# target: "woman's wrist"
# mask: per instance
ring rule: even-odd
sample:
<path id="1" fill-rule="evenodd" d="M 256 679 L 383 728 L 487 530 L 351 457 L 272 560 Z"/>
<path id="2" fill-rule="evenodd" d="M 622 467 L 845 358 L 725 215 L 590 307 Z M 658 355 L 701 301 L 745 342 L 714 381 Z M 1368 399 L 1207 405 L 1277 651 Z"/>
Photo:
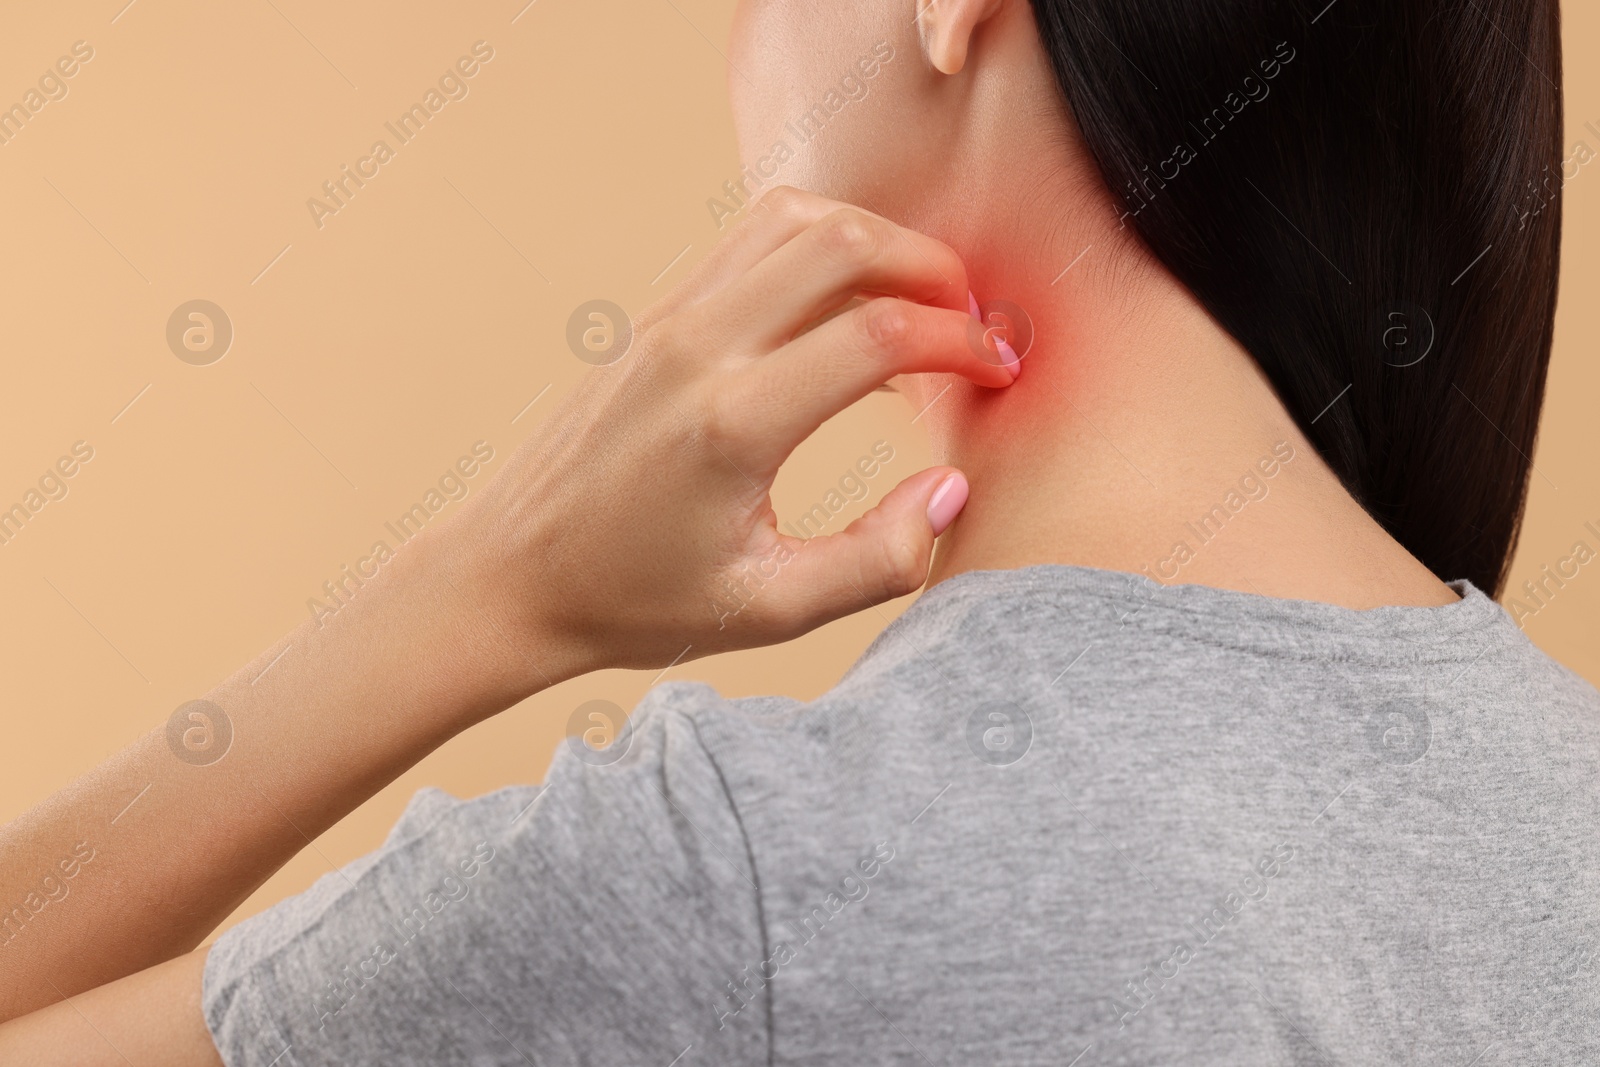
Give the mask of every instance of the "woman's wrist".
<path id="1" fill-rule="evenodd" d="M 396 589 L 375 620 L 382 631 L 376 639 L 394 648 L 396 615 L 403 632 L 411 635 L 412 651 L 424 660 L 421 674 L 441 703 L 467 727 L 551 686 L 605 666 L 603 655 L 580 635 L 566 631 L 548 600 L 548 586 L 540 580 L 541 551 L 518 540 L 512 560 L 506 538 L 472 520 L 479 516 L 468 512 L 414 540 L 396 560 Z"/>

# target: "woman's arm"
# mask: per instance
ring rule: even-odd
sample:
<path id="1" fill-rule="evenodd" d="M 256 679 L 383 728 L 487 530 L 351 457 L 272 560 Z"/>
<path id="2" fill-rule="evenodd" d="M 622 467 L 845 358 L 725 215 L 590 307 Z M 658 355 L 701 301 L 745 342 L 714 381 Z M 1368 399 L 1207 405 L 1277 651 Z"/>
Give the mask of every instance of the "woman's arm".
<path id="1" fill-rule="evenodd" d="M 187 952 L 297 851 L 453 734 L 535 689 L 512 667 L 517 651 L 471 598 L 486 582 L 448 537 L 422 537 L 409 544 L 350 604 L 322 625 L 310 621 L 205 696 L 221 713 L 184 723 L 176 750 L 160 728 L 0 831 L 0 901 L 8 908 L 0 952 L 0 1017 L 11 1018 Z M 521 646 L 554 662 L 553 644 L 524 631 Z"/>
<path id="2" fill-rule="evenodd" d="M 201 949 L 53 1005 L 0 1027 L 0 1063 L 44 1067 L 223 1067 L 201 1011 L 201 979 L 208 949 Z M 269 1061 L 282 1050 L 273 1050 L 265 1058 Z M 279 1067 L 293 1062 L 286 1055 Z"/>
<path id="3" fill-rule="evenodd" d="M 0 902 L 24 904 L 0 945 L 0 1019 L 13 1018 L 188 952 L 277 868 L 318 834 L 452 735 L 547 686 L 601 667 L 644 667 L 787 639 L 847 613 L 915 590 L 925 578 L 934 540 L 966 498 L 958 472 L 937 468 L 909 477 L 842 533 L 805 542 L 779 534 L 768 493 L 780 463 L 824 421 L 896 374 L 948 371 L 990 388 L 1010 385 L 1018 370 L 983 345 L 983 330 L 970 318 L 964 268 L 948 247 L 875 216 L 793 190 L 775 190 L 680 288 L 635 324 L 626 358 L 597 370 L 456 516 L 409 543 L 332 618 L 309 622 L 208 694 L 201 718 L 157 731 L 0 832 Z M 121 1005 L 173 971 L 164 969 L 98 993 L 96 1003 Z M 717 609 L 729 586 L 761 573 L 761 588 L 735 612 Z M 43 1016 L 0 1029 L 0 1052 L 43 1024 Z M 34 910 L 46 878 L 69 892 Z M 860 295 L 880 296 L 818 325 L 805 329 Z M 71 1018 L 58 1004 L 49 1019 Z"/>

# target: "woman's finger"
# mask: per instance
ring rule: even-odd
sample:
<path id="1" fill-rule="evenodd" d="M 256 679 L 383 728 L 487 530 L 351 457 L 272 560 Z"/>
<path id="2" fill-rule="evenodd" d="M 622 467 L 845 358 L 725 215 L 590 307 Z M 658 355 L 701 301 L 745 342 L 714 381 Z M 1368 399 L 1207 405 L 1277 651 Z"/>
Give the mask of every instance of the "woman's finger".
<path id="1" fill-rule="evenodd" d="M 970 314 L 886 297 L 872 299 L 789 343 L 768 358 L 752 362 L 719 378 L 719 409 L 736 431 L 752 467 L 774 471 L 798 444 L 830 418 L 896 375 L 923 372 L 956 373 L 984 387 L 1003 388 L 1015 381 L 1020 363 L 1005 364 L 984 342 L 984 329 Z"/>
<path id="2" fill-rule="evenodd" d="M 936 537 L 948 527 L 966 503 L 968 488 L 965 477 L 953 467 L 935 467 L 910 476 L 895 487 L 875 506 L 839 533 L 807 539 L 787 539 L 792 556 L 764 596 L 771 611 L 799 633 L 830 621 L 913 592 L 925 582 Z"/>
<path id="3" fill-rule="evenodd" d="M 860 293 L 891 296 L 956 311 L 967 311 L 970 299 L 964 265 L 955 252 L 941 242 L 854 207 L 842 207 L 827 214 L 775 250 L 705 302 L 696 313 L 711 316 L 730 334 L 719 334 L 718 339 L 746 352 L 765 353 L 787 342 L 809 324 L 846 303 Z"/>
<path id="4" fill-rule="evenodd" d="M 703 301 L 741 277 L 755 265 L 816 222 L 847 205 L 820 195 L 786 186 L 779 186 L 769 190 L 750 206 L 747 212 L 694 268 L 687 277 L 663 299 L 637 318 L 635 326 L 641 328 Z"/>

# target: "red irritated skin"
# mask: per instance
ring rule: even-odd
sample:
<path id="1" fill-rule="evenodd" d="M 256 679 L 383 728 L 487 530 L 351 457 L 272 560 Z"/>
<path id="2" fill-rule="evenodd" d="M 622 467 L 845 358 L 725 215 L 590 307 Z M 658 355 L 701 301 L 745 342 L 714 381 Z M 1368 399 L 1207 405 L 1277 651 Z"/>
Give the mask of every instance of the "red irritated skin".
<path id="1" fill-rule="evenodd" d="M 971 484 L 967 510 L 940 540 L 932 580 L 969 570 L 1056 562 L 1160 575 L 1192 520 L 1280 445 L 1298 457 L 1274 479 L 1269 495 L 1169 579 L 1356 607 L 1449 603 L 1456 595 L 1400 546 L 1353 500 L 1306 439 L 1252 359 L 1141 244 L 1121 202 L 1109 191 L 1062 98 L 1029 3 L 1019 0 L 803 2 L 743 0 L 736 10 L 729 50 L 729 88 L 749 189 L 758 193 L 782 182 L 867 207 L 959 250 L 988 331 L 1010 319 L 1002 337 L 1028 369 L 1013 388 L 996 391 L 941 373 L 899 376 L 893 382 L 931 438 L 934 460 L 960 468 Z"/>

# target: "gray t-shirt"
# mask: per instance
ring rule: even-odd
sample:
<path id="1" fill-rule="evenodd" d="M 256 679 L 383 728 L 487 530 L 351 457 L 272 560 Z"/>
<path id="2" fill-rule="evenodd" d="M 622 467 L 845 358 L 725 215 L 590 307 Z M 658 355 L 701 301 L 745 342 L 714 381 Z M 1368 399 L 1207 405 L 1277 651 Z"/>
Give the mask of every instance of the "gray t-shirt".
<path id="1" fill-rule="evenodd" d="M 434 790 L 419 794 L 382 848 L 225 934 L 212 949 L 203 984 L 206 1020 L 229 1067 L 472 1065 L 910 1064 L 1191 1065 L 1439 1064 L 1448 1067 L 1600 1063 L 1600 694 L 1534 648 L 1496 604 L 1466 582 L 1451 606 L 1354 611 L 1070 567 L 964 573 L 933 588 L 890 625 L 835 689 L 809 704 L 785 698 L 725 700 L 703 684 L 663 684 L 644 699 L 614 750 L 563 749 L 543 788 L 512 788 L 462 803 Z"/>

